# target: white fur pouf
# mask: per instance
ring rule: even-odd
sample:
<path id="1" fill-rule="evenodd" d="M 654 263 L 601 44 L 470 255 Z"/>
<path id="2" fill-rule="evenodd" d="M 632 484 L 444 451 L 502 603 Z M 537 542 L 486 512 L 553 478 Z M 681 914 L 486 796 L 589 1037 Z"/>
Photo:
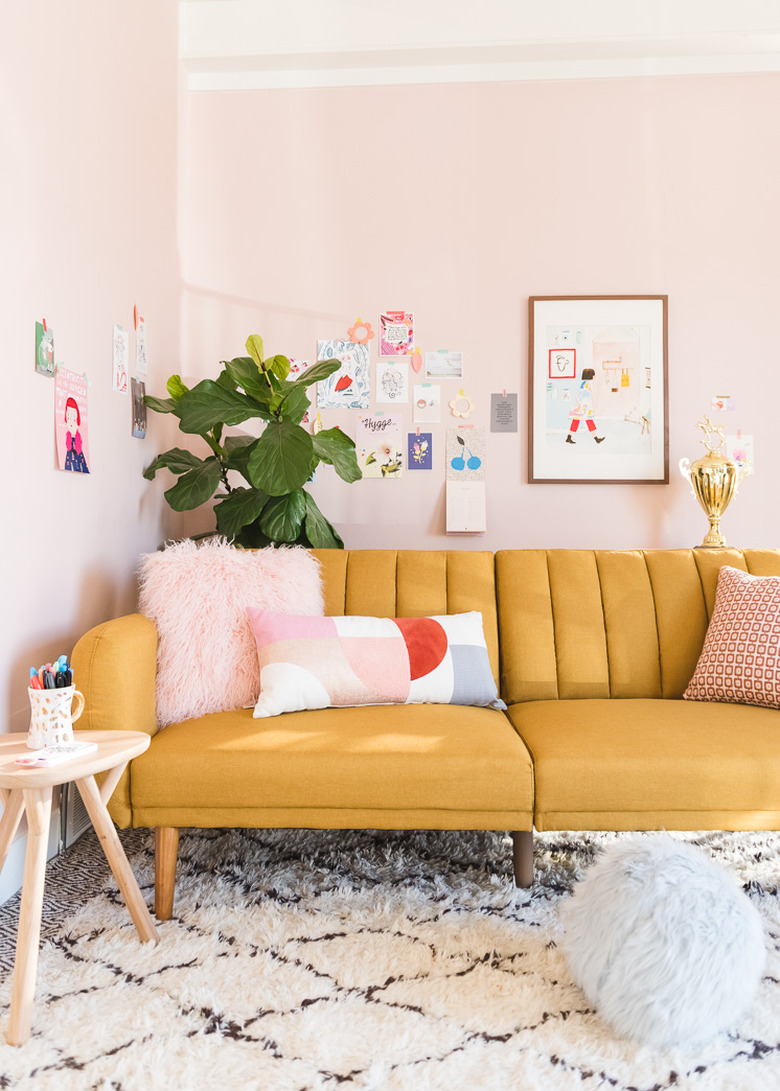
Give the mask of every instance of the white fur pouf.
<path id="1" fill-rule="evenodd" d="M 575 980 L 602 1017 L 625 1036 L 656 1047 L 693 1047 L 732 1027 L 753 1001 L 765 960 L 764 934 L 760 916 L 731 874 L 695 847 L 661 835 L 611 845 L 590 869 L 560 911 L 565 936 L 562 944 Z"/>

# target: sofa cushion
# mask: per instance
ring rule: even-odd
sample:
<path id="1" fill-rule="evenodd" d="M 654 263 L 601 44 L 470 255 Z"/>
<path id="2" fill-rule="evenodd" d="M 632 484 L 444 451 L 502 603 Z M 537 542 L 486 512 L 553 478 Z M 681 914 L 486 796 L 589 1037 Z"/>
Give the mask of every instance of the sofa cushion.
<path id="1" fill-rule="evenodd" d="M 318 618 L 286 616 L 251 608 L 247 611 L 257 644 L 261 691 L 255 707 L 254 717 L 274 716 L 284 712 L 359 705 L 439 703 L 504 708 L 492 675 L 480 612 L 420 618 L 387 618 L 340 616 Z"/>
<path id="2" fill-rule="evenodd" d="M 534 762 L 536 787 L 535 824 L 538 829 L 780 829 L 780 724 L 777 711 L 751 706 L 650 699 L 594 700 L 541 701 L 510 705 L 507 713 L 528 747 Z"/>
<path id="3" fill-rule="evenodd" d="M 780 576 L 754 576 L 729 566 L 723 566 L 719 574 L 714 608 L 702 651 L 693 676 L 684 694 L 687 700 L 743 703 L 780 709 Z"/>
<path id="4" fill-rule="evenodd" d="M 310 552 L 301 547 L 270 548 L 254 551 L 238 549 L 216 536 L 198 544 L 190 539 L 169 545 L 166 549 L 144 556 L 140 574 L 140 611 L 154 621 L 159 635 L 157 663 L 157 721 L 161 725 L 220 710 L 239 708 L 255 702 L 259 691 L 259 676 L 254 639 L 245 613 L 250 604 L 278 612 L 321 615 L 324 609 L 319 564 Z"/>
<path id="5" fill-rule="evenodd" d="M 441 705 L 342 708 L 295 713 L 274 720 L 254 720 L 250 709 L 221 713 L 171 725 L 154 737 L 149 750 L 132 763 L 133 825 L 347 828 L 530 829 L 533 800 L 533 772 L 529 753 L 503 712 L 490 709 Z"/>

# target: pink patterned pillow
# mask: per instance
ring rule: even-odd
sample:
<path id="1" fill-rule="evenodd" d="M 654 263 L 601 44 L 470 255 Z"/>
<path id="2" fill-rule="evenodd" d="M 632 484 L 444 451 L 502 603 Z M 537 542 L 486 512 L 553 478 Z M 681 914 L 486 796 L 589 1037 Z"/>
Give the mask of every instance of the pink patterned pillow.
<path id="1" fill-rule="evenodd" d="M 384 704 L 448 703 L 506 709 L 496 690 L 484 635 L 482 614 L 475 612 L 427 617 L 392 619 L 351 615 L 316 618 L 285 616 L 250 607 L 248 614 L 257 644 L 261 689 L 253 715 L 258 718 L 307 709 Z"/>
<path id="2" fill-rule="evenodd" d="M 683 696 L 691 700 L 740 703 L 780 709 L 780 576 L 754 576 L 729 566 L 723 566 L 719 573 L 714 609 L 704 644 L 694 675 Z"/>
<path id="3" fill-rule="evenodd" d="M 280 613 L 323 615 L 324 604 L 319 563 L 304 547 L 271 547 L 255 551 L 238 549 L 219 536 L 198 543 L 188 540 L 168 545 L 164 550 L 144 556 L 140 574 L 139 610 L 154 621 L 158 629 L 157 718 L 160 726 L 218 711 L 251 706 L 256 702 L 260 688 L 256 644 L 246 613 L 248 605 L 260 605 Z"/>

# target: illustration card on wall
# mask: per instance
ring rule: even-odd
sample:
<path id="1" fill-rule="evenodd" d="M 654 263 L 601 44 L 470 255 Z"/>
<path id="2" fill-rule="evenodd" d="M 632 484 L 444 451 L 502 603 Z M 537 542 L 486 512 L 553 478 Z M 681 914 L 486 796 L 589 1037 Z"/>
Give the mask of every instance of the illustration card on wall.
<path id="1" fill-rule="evenodd" d="M 128 372 L 129 350 L 129 334 L 120 326 L 116 324 L 113 328 L 113 390 L 120 393 L 127 394 L 129 389 Z"/>
<path id="2" fill-rule="evenodd" d="M 369 349 L 367 345 L 341 340 L 323 340 L 318 342 L 318 360 L 340 359 L 342 362 L 339 370 L 317 383 L 317 405 L 319 409 L 365 409 L 369 407 L 370 401 L 369 370 Z"/>
<path id="3" fill-rule="evenodd" d="M 407 469 L 412 470 L 432 470 L 432 433 L 418 433 L 409 433 L 407 437 Z"/>
<path id="4" fill-rule="evenodd" d="M 491 431 L 504 433 L 517 432 L 518 428 L 517 412 L 518 398 L 517 394 L 504 392 L 491 394 Z"/>
<path id="5" fill-rule="evenodd" d="M 395 358 L 397 359 L 380 359 L 376 366 L 376 403 L 395 404 L 409 402 L 409 362 L 405 359 Z"/>
<path id="6" fill-rule="evenodd" d="M 447 429 L 446 450 L 446 533 L 483 533 L 486 529 L 485 440 L 485 428 L 465 427 Z"/>
<path id="7" fill-rule="evenodd" d="M 414 337 L 414 320 L 412 312 L 400 311 L 389 311 L 380 314 L 380 355 L 389 356 L 408 355 L 412 352 Z"/>
<path id="8" fill-rule="evenodd" d="M 38 373 L 54 378 L 55 368 L 54 341 L 53 330 L 44 322 L 35 323 L 36 335 L 36 347 L 35 366 Z"/>
<path id="9" fill-rule="evenodd" d="M 61 367 L 56 368 L 55 381 L 55 438 L 59 469 L 68 471 L 88 474 L 90 470 L 88 431 L 87 380 L 83 374 L 74 373 Z"/>
<path id="10" fill-rule="evenodd" d="M 529 481 L 533 483 L 657 483 L 668 482 L 667 298 L 663 296 L 572 296 L 568 297 L 532 297 L 529 301 L 530 356 L 529 441 Z"/>
<path id="11" fill-rule="evenodd" d="M 425 373 L 427 378 L 462 378 L 464 362 L 462 352 L 456 352 L 445 349 L 425 353 Z"/>
<path id="12" fill-rule="evenodd" d="M 437 384 L 424 383 L 414 385 L 413 392 L 414 413 L 413 418 L 416 423 L 428 422 L 427 423 L 439 422 L 441 418 L 441 386 Z"/>
<path id="13" fill-rule="evenodd" d="M 743 435 L 740 431 L 735 435 L 726 435 L 726 443 L 725 448 L 727 457 L 731 458 L 738 465 L 741 470 L 745 470 L 751 474 L 755 472 L 754 439 L 753 435 Z"/>
<path id="14" fill-rule="evenodd" d="M 141 315 L 137 316 L 136 333 L 136 362 L 135 366 L 137 375 L 146 376 L 148 372 L 147 336 L 145 320 Z"/>
<path id="15" fill-rule="evenodd" d="M 132 436 L 136 438 L 145 438 L 147 423 L 147 408 L 144 402 L 145 390 L 145 383 L 132 376 L 131 381 L 132 405 Z"/>
<path id="16" fill-rule="evenodd" d="M 403 454 L 402 419 L 400 414 L 392 414 L 377 413 L 359 416 L 356 437 L 356 451 L 359 464 L 365 478 L 396 478 L 401 476 L 403 464 Z"/>

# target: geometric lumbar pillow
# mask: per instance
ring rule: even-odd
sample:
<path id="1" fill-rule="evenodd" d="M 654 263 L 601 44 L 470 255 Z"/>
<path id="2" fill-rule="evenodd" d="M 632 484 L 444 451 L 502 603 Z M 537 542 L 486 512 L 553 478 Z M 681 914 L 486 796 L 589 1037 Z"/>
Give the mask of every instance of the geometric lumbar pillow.
<path id="1" fill-rule="evenodd" d="M 718 865 L 700 850 L 662 835 L 613 844 L 587 873 L 559 914 L 565 931 L 562 946 L 575 981 L 603 1019 L 623 1035 L 659 1048 L 696 1046 L 733 1026 L 753 1002 L 765 960 L 764 932 L 759 915 L 730 872 Z"/>
<path id="2" fill-rule="evenodd" d="M 356 616 L 294 617 L 251 608 L 247 612 L 256 641 L 260 676 L 260 693 L 253 716 L 260 718 L 295 711 L 362 705 L 426 703 L 472 705 L 502 709 L 506 707 L 497 694 L 480 612 L 412 618 L 389 618 Z"/>
<path id="3" fill-rule="evenodd" d="M 714 609 L 702 651 L 693 677 L 684 694 L 685 699 L 694 700 L 739 703 L 780 708 L 780 576 L 754 576 L 729 566 L 723 566 L 719 573 Z"/>

